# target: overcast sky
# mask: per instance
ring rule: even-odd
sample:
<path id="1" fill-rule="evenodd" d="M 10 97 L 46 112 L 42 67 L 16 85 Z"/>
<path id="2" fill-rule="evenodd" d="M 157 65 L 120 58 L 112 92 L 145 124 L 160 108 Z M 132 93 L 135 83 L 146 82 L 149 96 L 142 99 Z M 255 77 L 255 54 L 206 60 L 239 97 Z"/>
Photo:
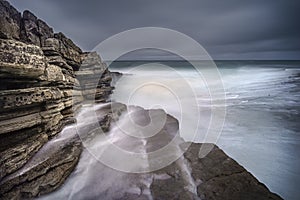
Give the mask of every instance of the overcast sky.
<path id="1" fill-rule="evenodd" d="M 134 28 L 151 26 L 169 28 L 179 31 L 191 37 L 200 43 L 214 59 L 300 59 L 300 0 L 294 0 L 176 0 L 163 0 L 159 1 L 151 0 L 75 0 L 8 0 L 20 11 L 27 9 L 31 11 L 52 26 L 56 32 L 63 32 L 82 48 L 87 51 L 92 49 L 100 42 L 113 35 L 126 30 Z M 157 59 L 164 57 L 164 55 L 154 54 Z"/>

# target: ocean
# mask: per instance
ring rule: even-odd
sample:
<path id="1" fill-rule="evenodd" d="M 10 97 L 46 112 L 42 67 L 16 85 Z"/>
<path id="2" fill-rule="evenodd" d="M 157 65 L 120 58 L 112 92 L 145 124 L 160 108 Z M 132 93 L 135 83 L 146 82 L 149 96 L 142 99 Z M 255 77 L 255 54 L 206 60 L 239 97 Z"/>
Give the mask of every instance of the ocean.
<path id="1" fill-rule="evenodd" d="M 112 100 L 126 104 L 142 106 L 147 109 L 161 108 L 179 120 L 181 127 L 180 131 L 181 137 L 187 141 L 202 142 L 214 142 L 230 156 L 243 166 L 272 191 L 280 195 L 285 199 L 297 200 L 299 196 L 300 174 L 300 159 L 299 155 L 300 149 L 300 114 L 300 62 L 294 61 L 216 61 L 218 72 L 211 70 L 208 66 L 197 71 L 189 63 L 181 61 L 121 61 L 114 62 L 109 66 L 110 70 L 120 72 L 124 74 L 116 83 Z M 214 79 L 209 81 L 211 86 L 207 87 L 204 75 L 211 77 L 210 73 L 217 73 L 223 84 L 223 88 L 213 84 Z M 221 110 L 214 115 L 212 120 L 212 113 L 216 110 Z M 205 136 L 213 135 L 211 139 Z M 199 123 L 196 130 L 196 126 L 199 119 Z"/>

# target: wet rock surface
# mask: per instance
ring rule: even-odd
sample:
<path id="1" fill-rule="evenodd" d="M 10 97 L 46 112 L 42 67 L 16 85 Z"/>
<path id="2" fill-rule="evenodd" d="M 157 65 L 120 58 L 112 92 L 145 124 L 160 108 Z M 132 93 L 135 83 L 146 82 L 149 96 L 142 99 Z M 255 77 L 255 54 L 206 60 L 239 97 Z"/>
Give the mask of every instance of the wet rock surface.
<path id="1" fill-rule="evenodd" d="M 84 149 L 78 164 L 63 186 L 54 192 L 40 197 L 40 199 L 79 199 L 160 199 L 180 199 L 184 200 L 191 199 L 214 199 L 218 200 L 247 199 L 281 199 L 279 196 L 269 191 L 267 187 L 261 183 L 241 166 L 229 157 L 220 149 L 216 145 L 210 144 L 202 144 L 188 143 L 178 139 L 171 151 L 166 151 L 157 157 L 152 157 L 150 153 L 162 148 L 162 144 L 166 146 L 178 131 L 178 121 L 168 114 L 165 125 L 154 137 L 144 138 L 132 138 L 131 136 L 122 134 L 126 127 L 119 127 L 127 121 L 128 115 L 122 115 L 128 111 L 133 118 L 131 119 L 141 124 L 148 121 L 149 110 L 144 110 L 139 107 L 125 106 L 121 104 L 117 104 L 113 109 L 119 117 L 115 117 L 109 122 L 110 128 L 104 133 L 98 129 L 99 125 L 91 123 L 79 130 L 80 134 L 84 140 Z M 120 159 L 118 154 L 112 153 L 111 143 L 128 152 L 141 153 L 149 153 L 141 159 L 137 160 L 133 158 Z M 152 171 L 151 168 L 156 166 L 158 162 L 163 162 L 169 157 L 171 157 L 178 153 L 179 158 L 169 164 L 162 166 L 162 168 Z M 102 116 L 103 112 L 107 112 L 112 107 L 107 104 L 96 111 L 96 116 Z M 131 173 L 146 166 L 150 171 L 142 173 Z M 210 151 L 205 155 L 199 151 L 209 147 Z M 165 114 L 159 110 L 155 110 L 155 115 Z M 82 118 L 89 116 L 87 111 Z M 155 138 L 155 137 L 161 139 L 159 144 Z M 126 172 L 118 170 L 118 168 L 129 171 Z M 109 160 L 105 160 L 107 155 Z M 138 114 L 139 118 L 135 118 Z M 94 120 L 86 119 L 88 121 Z"/>
<path id="2" fill-rule="evenodd" d="M 183 179 L 185 173 L 180 163 L 180 159 L 171 165 L 159 171 L 162 174 L 166 174 L 165 177 L 157 180 L 154 178 L 151 186 L 150 186 L 154 199 L 210 199 L 220 200 L 263 199 L 282 199 L 281 197 L 269 191 L 265 185 L 261 183 L 252 175 L 236 162 L 226 155 L 224 152 L 214 145 L 213 150 L 203 158 L 199 158 L 198 154 L 203 144 L 191 144 L 189 148 L 185 152 L 182 158 L 190 171 L 192 184 L 196 188 L 196 192 L 192 193 L 186 185 L 186 180 Z M 190 144 L 182 144 L 186 146 Z M 196 193 L 197 198 L 195 196 Z"/>
<path id="3" fill-rule="evenodd" d="M 197 155 L 202 144 L 192 144 L 189 148 L 189 150 L 185 152 L 184 156 L 188 161 L 191 168 L 191 174 L 193 178 L 197 182 L 201 182 L 197 186 L 197 190 L 198 194 L 201 194 L 202 199 L 271 199 L 281 199 L 278 195 L 271 193 L 264 184 L 260 183 L 253 175 L 248 172 L 241 166 L 235 161 L 229 157 L 220 149 L 216 145 L 204 158 L 200 158 Z"/>

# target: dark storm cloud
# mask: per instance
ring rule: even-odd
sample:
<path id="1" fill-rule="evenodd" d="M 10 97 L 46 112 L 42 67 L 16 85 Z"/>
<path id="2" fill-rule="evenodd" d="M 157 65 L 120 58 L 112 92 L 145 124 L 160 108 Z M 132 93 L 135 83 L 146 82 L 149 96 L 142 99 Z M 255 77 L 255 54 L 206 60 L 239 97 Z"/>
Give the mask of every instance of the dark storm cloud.
<path id="1" fill-rule="evenodd" d="M 300 17 L 300 4 L 298 0 L 249 0 L 245 1 L 235 0 L 204 0 L 186 1 L 174 0 L 154 1 L 129 0 L 125 1 L 107 0 L 84 0 L 80 1 L 70 0 L 28 0 L 24 1 L 16 0 L 9 1 L 20 10 L 28 9 L 44 20 L 50 25 L 54 27 L 55 31 L 62 31 L 76 42 L 80 46 L 86 50 L 92 50 L 98 43 L 111 36 L 122 31 L 133 28 L 149 26 L 156 26 L 174 29 L 188 35 L 199 42 L 215 59 L 300 59 L 300 28 L 298 20 Z"/>

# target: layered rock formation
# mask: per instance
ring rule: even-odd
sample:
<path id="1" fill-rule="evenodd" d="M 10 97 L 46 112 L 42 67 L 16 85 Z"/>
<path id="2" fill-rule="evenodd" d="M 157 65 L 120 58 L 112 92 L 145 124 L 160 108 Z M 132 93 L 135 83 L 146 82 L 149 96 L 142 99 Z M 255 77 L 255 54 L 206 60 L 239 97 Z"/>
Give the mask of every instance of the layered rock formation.
<path id="1" fill-rule="evenodd" d="M 62 128 L 66 124 L 73 121 L 72 106 L 73 105 L 72 92 L 75 79 L 67 74 L 64 74 L 61 68 L 56 65 L 49 64 L 40 47 L 12 40 L 6 40 L 0 39 L 0 66 L 2 89 L 0 97 L 1 111 L 0 134 L 1 132 L 1 178 L 19 168 L 48 140 L 48 137 L 52 137 L 58 133 Z"/>
<path id="2" fill-rule="evenodd" d="M 54 33 L 52 28 L 29 11 L 24 11 L 22 15 L 6 1 L 0 0 L 0 91 L 0 182 L 11 174 L 16 173 L 52 138 L 60 132 L 64 126 L 75 121 L 74 113 L 80 106 L 83 100 L 82 89 L 79 82 L 76 78 L 75 71 L 79 71 L 85 53 L 62 33 Z M 32 172 L 30 174 L 17 176 L 19 182 L 11 188 L 20 188 L 25 187 L 33 189 L 25 184 L 29 179 L 32 184 L 41 184 L 49 182 L 53 176 L 57 175 L 57 182 L 53 183 L 46 187 L 33 192 L 36 196 L 41 190 L 50 191 L 58 187 L 72 170 L 77 162 L 81 151 L 81 143 L 72 141 L 63 146 L 57 158 L 57 154 L 47 154 L 48 159 Z M 109 73 L 106 69 L 104 75 L 100 80 L 105 86 L 101 92 L 100 84 L 98 98 L 105 102 L 111 91 Z M 8 192 L 1 187 L 0 195 Z M 20 195 L 16 197 L 24 197 Z"/>

